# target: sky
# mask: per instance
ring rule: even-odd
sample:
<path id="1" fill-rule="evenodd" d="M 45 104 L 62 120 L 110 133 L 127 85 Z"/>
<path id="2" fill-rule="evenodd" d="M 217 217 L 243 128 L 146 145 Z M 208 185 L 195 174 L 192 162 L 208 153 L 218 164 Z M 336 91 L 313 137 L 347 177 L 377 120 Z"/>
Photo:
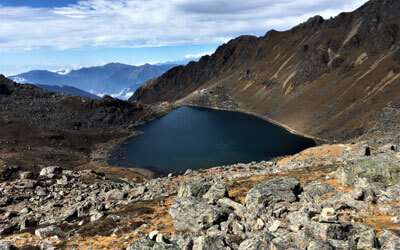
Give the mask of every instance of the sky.
<path id="1" fill-rule="evenodd" d="M 264 35 L 269 29 L 285 30 L 318 14 L 328 19 L 344 11 L 351 11 L 362 5 L 366 0 L 198 0 L 0 0 L 0 74 L 11 75 L 34 69 L 60 70 L 105 64 L 111 62 L 117 62 L 135 65 L 150 63 L 174 62 L 197 57 L 214 52 L 218 46 L 240 35 Z"/>

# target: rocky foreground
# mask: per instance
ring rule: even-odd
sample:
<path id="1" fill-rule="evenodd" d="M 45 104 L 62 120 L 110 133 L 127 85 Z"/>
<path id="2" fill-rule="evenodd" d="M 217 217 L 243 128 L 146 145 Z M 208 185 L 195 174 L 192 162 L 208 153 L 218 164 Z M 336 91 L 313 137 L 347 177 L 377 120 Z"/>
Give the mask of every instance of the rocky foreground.
<path id="1" fill-rule="evenodd" d="M 309 149 L 297 155 L 272 161 L 219 167 L 207 170 L 193 171 L 188 170 L 184 175 L 153 179 L 139 183 L 133 180 L 107 177 L 101 173 L 88 170 L 74 171 L 55 166 L 44 167 L 38 174 L 24 171 L 15 166 L 3 166 L 0 175 L 3 180 L 0 184 L 0 249 L 125 249 L 277 249 L 400 249 L 400 155 L 395 145 L 387 145 L 375 148 L 360 143 L 345 145 L 326 145 Z"/>

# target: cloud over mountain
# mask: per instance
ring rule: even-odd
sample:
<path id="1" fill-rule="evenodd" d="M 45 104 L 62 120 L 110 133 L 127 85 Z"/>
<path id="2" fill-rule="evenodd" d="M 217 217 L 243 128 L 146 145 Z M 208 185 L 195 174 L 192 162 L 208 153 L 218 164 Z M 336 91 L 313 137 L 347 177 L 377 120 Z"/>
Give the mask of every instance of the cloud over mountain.
<path id="1" fill-rule="evenodd" d="M 326 17 L 334 16 L 342 11 L 349 11 L 361 5 L 367 0 L 317 0 L 313 1 L 303 0 L 250 0 L 246 1 L 236 0 L 171 0 L 167 1 L 151 0 L 86 0 L 65 7 L 43 8 L 35 8 L 27 6 L 14 7 L 0 6 L 0 49 L 7 50 L 12 49 L 23 50 L 41 48 L 56 48 L 61 49 L 76 48 L 88 46 L 123 47 L 137 47 L 194 44 L 217 43 L 224 41 L 241 34 L 262 34 L 269 29 L 285 29 L 318 13 Z"/>

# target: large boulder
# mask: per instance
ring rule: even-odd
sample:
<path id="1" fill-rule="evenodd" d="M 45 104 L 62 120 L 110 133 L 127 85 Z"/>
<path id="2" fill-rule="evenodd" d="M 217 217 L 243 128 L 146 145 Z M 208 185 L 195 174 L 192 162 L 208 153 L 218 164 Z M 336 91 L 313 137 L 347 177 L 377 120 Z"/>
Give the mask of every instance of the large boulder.
<path id="1" fill-rule="evenodd" d="M 271 206 L 273 204 L 280 202 L 293 202 L 297 200 L 297 196 L 300 192 L 300 186 L 298 180 L 291 178 L 279 178 L 275 179 L 261 183 L 257 185 L 249 191 L 246 197 L 246 206 L 250 209 L 260 209 Z"/>
<path id="2" fill-rule="evenodd" d="M 211 205 L 204 201 L 196 198 L 178 198 L 174 204 L 170 208 L 169 212 L 173 219 L 175 228 L 178 231 L 183 231 L 198 232 L 202 230 L 206 229 L 218 223 L 226 217 L 225 211 L 220 207 L 213 205 Z"/>
<path id="3" fill-rule="evenodd" d="M 318 182 L 314 182 L 307 185 L 303 188 L 303 191 L 301 195 L 301 201 L 314 203 L 317 202 L 321 201 L 324 195 L 328 194 L 329 193 L 336 193 L 335 189 L 331 186 L 323 183 Z"/>
<path id="4" fill-rule="evenodd" d="M 336 173 L 336 176 L 340 182 L 344 185 L 350 186 L 359 185 L 364 185 L 367 183 L 381 183 L 385 185 L 394 185 L 400 183 L 400 164 L 398 159 L 394 157 L 386 155 L 382 156 L 377 156 L 371 157 L 357 161 L 352 164 L 348 164 L 344 167 L 340 168 Z"/>
<path id="5" fill-rule="evenodd" d="M 310 231 L 314 237 L 323 241 L 326 241 L 331 239 L 336 240 L 347 240 L 351 235 L 351 233 L 352 225 L 348 224 L 332 223 L 324 223 L 312 222 L 309 224 L 305 225 L 306 229 Z"/>
<path id="6" fill-rule="evenodd" d="M 203 180 L 194 180 L 190 181 L 181 183 L 180 188 L 179 186 L 177 197 L 180 198 L 197 197 L 199 198 L 206 194 L 209 189 L 212 185 L 208 182 Z"/>

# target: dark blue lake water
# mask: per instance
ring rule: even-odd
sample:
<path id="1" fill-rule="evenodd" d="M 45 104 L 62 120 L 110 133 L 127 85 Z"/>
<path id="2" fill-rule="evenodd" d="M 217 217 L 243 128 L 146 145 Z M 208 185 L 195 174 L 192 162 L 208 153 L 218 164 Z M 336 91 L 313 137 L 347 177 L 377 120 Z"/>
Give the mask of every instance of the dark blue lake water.
<path id="1" fill-rule="evenodd" d="M 109 163 L 116 166 L 129 167 L 138 167 L 151 170 L 158 174 L 181 173 L 188 169 L 194 169 L 207 168 L 215 166 L 255 161 L 268 160 L 275 157 L 296 153 L 304 149 L 316 145 L 313 140 L 289 133 L 288 131 L 274 124 L 265 121 L 256 117 L 241 113 L 215 110 L 202 108 L 182 107 L 159 119 L 139 127 L 145 134 L 127 140 L 113 151 L 109 159 Z"/>

